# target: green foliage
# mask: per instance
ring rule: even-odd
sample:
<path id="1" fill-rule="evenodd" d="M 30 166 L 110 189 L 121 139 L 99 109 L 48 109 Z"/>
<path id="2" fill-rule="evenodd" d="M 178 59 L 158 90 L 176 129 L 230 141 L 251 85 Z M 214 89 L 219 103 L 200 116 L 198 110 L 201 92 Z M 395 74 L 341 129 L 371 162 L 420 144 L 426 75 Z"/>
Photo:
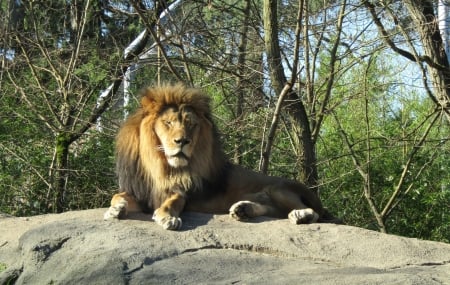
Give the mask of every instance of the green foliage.
<path id="1" fill-rule="evenodd" d="M 92 126 L 79 134 L 80 126 L 88 121 L 98 102 L 98 95 L 120 74 L 123 64 L 123 50 L 143 29 L 142 22 L 126 1 L 92 1 L 88 11 L 87 25 L 75 61 L 70 60 L 77 43 L 77 27 L 71 25 L 74 5 L 80 5 L 76 11 L 83 11 L 85 1 L 8 1 L 20 5 L 13 28 L 0 43 L 14 52 L 14 58 L 2 61 L 0 107 L 0 212 L 23 216 L 52 212 L 55 208 L 55 170 L 67 174 L 64 210 L 106 206 L 117 187 L 114 171 L 114 137 L 125 113 L 134 111 L 139 104 L 139 90 L 148 85 L 177 81 L 165 61 L 150 53 L 136 67 L 131 79 L 130 102 L 123 110 L 122 93 L 113 97 L 110 109 L 101 115 L 101 130 Z M 329 103 L 324 110 L 324 120 L 316 146 L 317 164 L 321 181 L 320 192 L 325 205 L 349 224 L 377 230 L 379 226 L 363 193 L 364 179 L 356 169 L 355 159 L 370 176 L 371 195 L 377 210 L 381 212 L 398 186 L 411 153 L 417 149 L 406 173 L 394 206 L 384 220 L 389 233 L 450 242 L 450 201 L 449 124 L 444 120 L 439 120 L 432 126 L 424 144 L 417 146 L 433 117 L 434 106 L 420 89 L 405 85 L 396 58 L 374 46 L 373 32 L 367 26 L 363 32 L 351 21 L 343 26 L 351 27 L 340 37 L 346 37 L 338 49 L 334 83 Z M 172 18 L 177 27 L 163 42 L 168 58 L 183 80 L 203 88 L 212 98 L 214 117 L 221 133 L 226 154 L 233 160 L 253 169 L 258 169 L 262 142 L 273 115 L 274 95 L 268 81 L 262 36 L 261 1 L 250 1 L 250 13 L 244 13 L 245 1 L 213 0 L 206 5 L 201 1 L 186 1 Z M 331 64 L 330 50 L 336 38 L 335 14 L 338 10 L 337 1 L 309 1 L 308 36 L 301 39 L 310 43 L 310 63 L 304 56 L 308 50 L 301 50 L 299 81 L 306 83 L 306 68 L 310 66 L 312 94 L 304 92 L 306 86 L 299 84 L 298 91 L 309 113 L 311 125 L 315 124 L 320 105 L 325 99 Z M 296 179 L 304 156 L 300 150 L 295 122 L 289 120 L 284 112 L 276 134 L 269 167 L 269 174 Z M 281 1 L 279 9 L 280 43 L 287 70 L 291 69 L 298 1 Z M 56 169 L 56 158 L 67 148 L 67 169 Z M 241 46 L 246 18 L 249 24 L 246 36 L 247 44 Z M 0 27 L 10 26 L 5 17 L 0 16 Z M 346 17 L 358 12 L 357 6 L 352 6 Z M 354 14 L 355 22 L 368 15 Z M 2 1 L 1 12 L 8 9 Z M 73 72 L 66 73 L 73 63 Z"/>
<path id="2" fill-rule="evenodd" d="M 1 152 L 0 193 L 0 211 L 20 215 L 31 215 L 59 210 L 86 208 L 105 204 L 106 191 L 110 191 L 115 183 L 113 161 L 113 140 L 109 130 L 118 128 L 113 123 L 119 117 L 103 114 L 103 132 L 97 133 L 90 124 L 98 103 L 98 96 L 111 81 L 121 60 L 124 47 L 135 36 L 128 24 L 138 24 L 137 18 L 127 18 L 124 14 L 112 26 L 109 18 L 114 16 L 100 0 L 87 7 L 88 15 L 83 26 L 82 12 L 88 2 L 82 1 L 71 3 L 66 1 L 28 2 L 15 2 L 13 8 L 24 13 L 16 27 L 10 31 L 10 39 L 2 43 L 2 47 L 14 51 L 14 57 L 2 63 L 5 69 L 2 74 L 1 123 L 0 148 Z M 64 205 L 56 205 L 62 198 Z"/>
<path id="3" fill-rule="evenodd" d="M 117 182 L 115 177 L 114 150 L 114 138 L 98 132 L 93 131 L 89 135 L 89 139 L 81 144 L 74 146 L 73 157 L 71 161 L 71 166 L 72 172 L 70 173 L 69 186 L 70 191 L 67 195 L 68 205 L 68 209 L 86 209 L 98 207 L 104 207 L 108 206 L 111 198 L 111 193 L 117 192 Z"/>
<path id="4" fill-rule="evenodd" d="M 335 101 L 353 95 L 353 99 L 341 104 L 333 111 L 339 122 L 331 117 L 326 120 L 319 145 L 318 152 L 323 161 L 319 164 L 320 176 L 325 183 L 321 188 L 322 197 L 326 203 L 335 213 L 344 218 L 347 223 L 376 230 L 378 226 L 364 196 L 363 187 L 364 180 L 356 170 L 351 154 L 340 133 L 342 127 L 350 142 L 355 158 L 370 176 L 370 184 L 372 197 L 380 213 L 384 208 L 396 189 L 408 160 L 430 123 L 430 112 L 433 108 L 431 102 L 409 90 L 391 90 L 384 80 L 389 78 L 388 69 L 374 69 L 369 71 L 367 79 L 358 86 L 368 86 L 365 90 L 349 87 L 350 84 L 339 84 L 344 87 L 336 89 Z M 448 131 L 448 125 L 443 121 L 432 126 L 429 135 L 414 157 L 401 186 L 398 202 L 387 217 L 385 223 L 390 233 L 435 240 L 448 241 L 450 237 L 448 229 L 449 218 L 448 211 L 449 192 L 448 175 L 446 171 L 450 165 L 444 158 L 449 149 L 447 141 L 441 139 Z M 368 115 L 365 111 L 365 101 L 368 96 Z M 396 92 L 396 96 L 390 96 L 391 92 Z M 343 80 L 354 80 L 354 76 L 350 78 Z M 379 68 L 383 65 L 373 64 Z M 385 77 L 377 76 L 384 73 Z"/>

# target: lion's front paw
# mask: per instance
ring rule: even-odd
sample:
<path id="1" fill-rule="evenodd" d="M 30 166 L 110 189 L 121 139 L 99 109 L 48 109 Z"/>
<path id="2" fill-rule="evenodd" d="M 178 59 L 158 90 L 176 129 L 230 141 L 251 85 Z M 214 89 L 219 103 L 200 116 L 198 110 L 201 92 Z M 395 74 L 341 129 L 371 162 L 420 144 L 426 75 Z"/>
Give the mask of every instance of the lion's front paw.
<path id="1" fill-rule="evenodd" d="M 126 212 L 127 202 L 124 198 L 121 198 L 121 199 L 109 208 L 104 214 L 104 220 L 118 219 L 118 218 Z"/>
<path id="2" fill-rule="evenodd" d="M 293 210 L 289 213 L 288 218 L 293 224 L 301 224 L 314 223 L 318 221 L 319 217 L 319 216 L 313 209 L 309 208 L 305 209 L 297 210 Z"/>
<path id="3" fill-rule="evenodd" d="M 180 229 L 182 225 L 182 221 L 181 218 L 168 215 L 161 214 L 158 210 L 160 209 L 158 209 L 154 211 L 153 217 L 152 217 L 154 221 L 165 229 L 168 230 L 176 230 Z"/>
<path id="4" fill-rule="evenodd" d="M 245 220 L 255 216 L 255 208 L 259 205 L 255 203 L 250 201 L 239 201 L 231 206 L 230 210 L 229 208 L 229 213 L 231 217 L 237 220 Z"/>

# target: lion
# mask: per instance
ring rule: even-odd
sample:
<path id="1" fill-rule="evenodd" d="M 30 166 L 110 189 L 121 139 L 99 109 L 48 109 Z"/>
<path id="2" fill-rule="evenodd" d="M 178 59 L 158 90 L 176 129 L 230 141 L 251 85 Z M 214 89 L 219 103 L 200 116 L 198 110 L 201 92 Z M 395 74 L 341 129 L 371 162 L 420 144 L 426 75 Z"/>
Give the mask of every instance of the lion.
<path id="1" fill-rule="evenodd" d="M 153 212 L 153 220 L 166 230 L 178 230 L 182 225 L 180 214 L 183 210 L 217 214 L 228 213 L 234 220 L 243 221 L 260 216 L 267 216 L 277 218 L 287 218 L 295 224 L 322 222 L 330 221 L 331 216 L 323 206 L 318 196 L 301 183 L 283 178 L 267 176 L 231 163 L 226 158 L 223 151 L 216 126 L 212 119 L 209 97 L 198 89 L 178 84 L 147 88 L 143 91 L 140 108 L 124 122 L 118 133 L 116 141 L 116 168 L 121 192 L 112 196 L 111 205 L 104 215 L 104 220 L 120 218 L 131 212 Z"/>

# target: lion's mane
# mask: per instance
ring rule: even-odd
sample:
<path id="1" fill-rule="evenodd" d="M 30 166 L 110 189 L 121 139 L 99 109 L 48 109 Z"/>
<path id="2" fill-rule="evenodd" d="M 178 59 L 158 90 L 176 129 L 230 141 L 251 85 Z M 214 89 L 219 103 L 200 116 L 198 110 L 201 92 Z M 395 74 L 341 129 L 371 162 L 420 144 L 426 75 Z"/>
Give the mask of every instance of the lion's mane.
<path id="1" fill-rule="evenodd" d="M 145 89 L 142 95 L 141 104 L 138 110 L 124 122 L 117 136 L 116 143 L 116 169 L 119 180 L 119 185 L 121 189 L 134 196 L 142 208 L 149 210 L 153 210 L 159 207 L 164 200 L 174 191 L 179 191 L 188 196 L 208 196 L 210 191 L 219 191 L 224 188 L 223 181 L 225 180 L 227 163 L 222 151 L 216 128 L 211 118 L 211 112 L 209 103 L 210 99 L 198 89 L 188 88 L 180 84 L 173 86 L 164 86 Z M 169 166 L 165 156 L 158 148 L 161 143 L 155 132 L 155 123 L 163 110 L 168 107 L 178 107 L 182 105 L 187 105 L 194 109 L 200 120 L 200 127 L 199 138 L 192 159 L 187 167 L 176 169 Z"/>

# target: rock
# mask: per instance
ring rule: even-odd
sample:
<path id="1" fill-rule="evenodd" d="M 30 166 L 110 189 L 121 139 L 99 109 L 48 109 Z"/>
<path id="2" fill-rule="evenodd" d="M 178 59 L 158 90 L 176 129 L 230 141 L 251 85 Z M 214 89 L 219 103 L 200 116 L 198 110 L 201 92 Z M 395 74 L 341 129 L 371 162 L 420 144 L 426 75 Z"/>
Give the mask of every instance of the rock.
<path id="1" fill-rule="evenodd" d="M 0 284 L 212 284 L 446 284 L 450 284 L 450 244 L 427 241 L 384 234 L 355 227 L 329 224 L 294 225 L 285 220 L 276 220 L 265 218 L 257 219 L 250 223 L 237 222 L 225 215 L 214 215 L 194 213 L 184 213 L 182 231 L 166 231 L 152 222 L 150 215 L 136 214 L 125 220 L 103 221 L 103 214 L 106 209 L 87 210 L 22 218 L 2 216 L 0 220 Z"/>

